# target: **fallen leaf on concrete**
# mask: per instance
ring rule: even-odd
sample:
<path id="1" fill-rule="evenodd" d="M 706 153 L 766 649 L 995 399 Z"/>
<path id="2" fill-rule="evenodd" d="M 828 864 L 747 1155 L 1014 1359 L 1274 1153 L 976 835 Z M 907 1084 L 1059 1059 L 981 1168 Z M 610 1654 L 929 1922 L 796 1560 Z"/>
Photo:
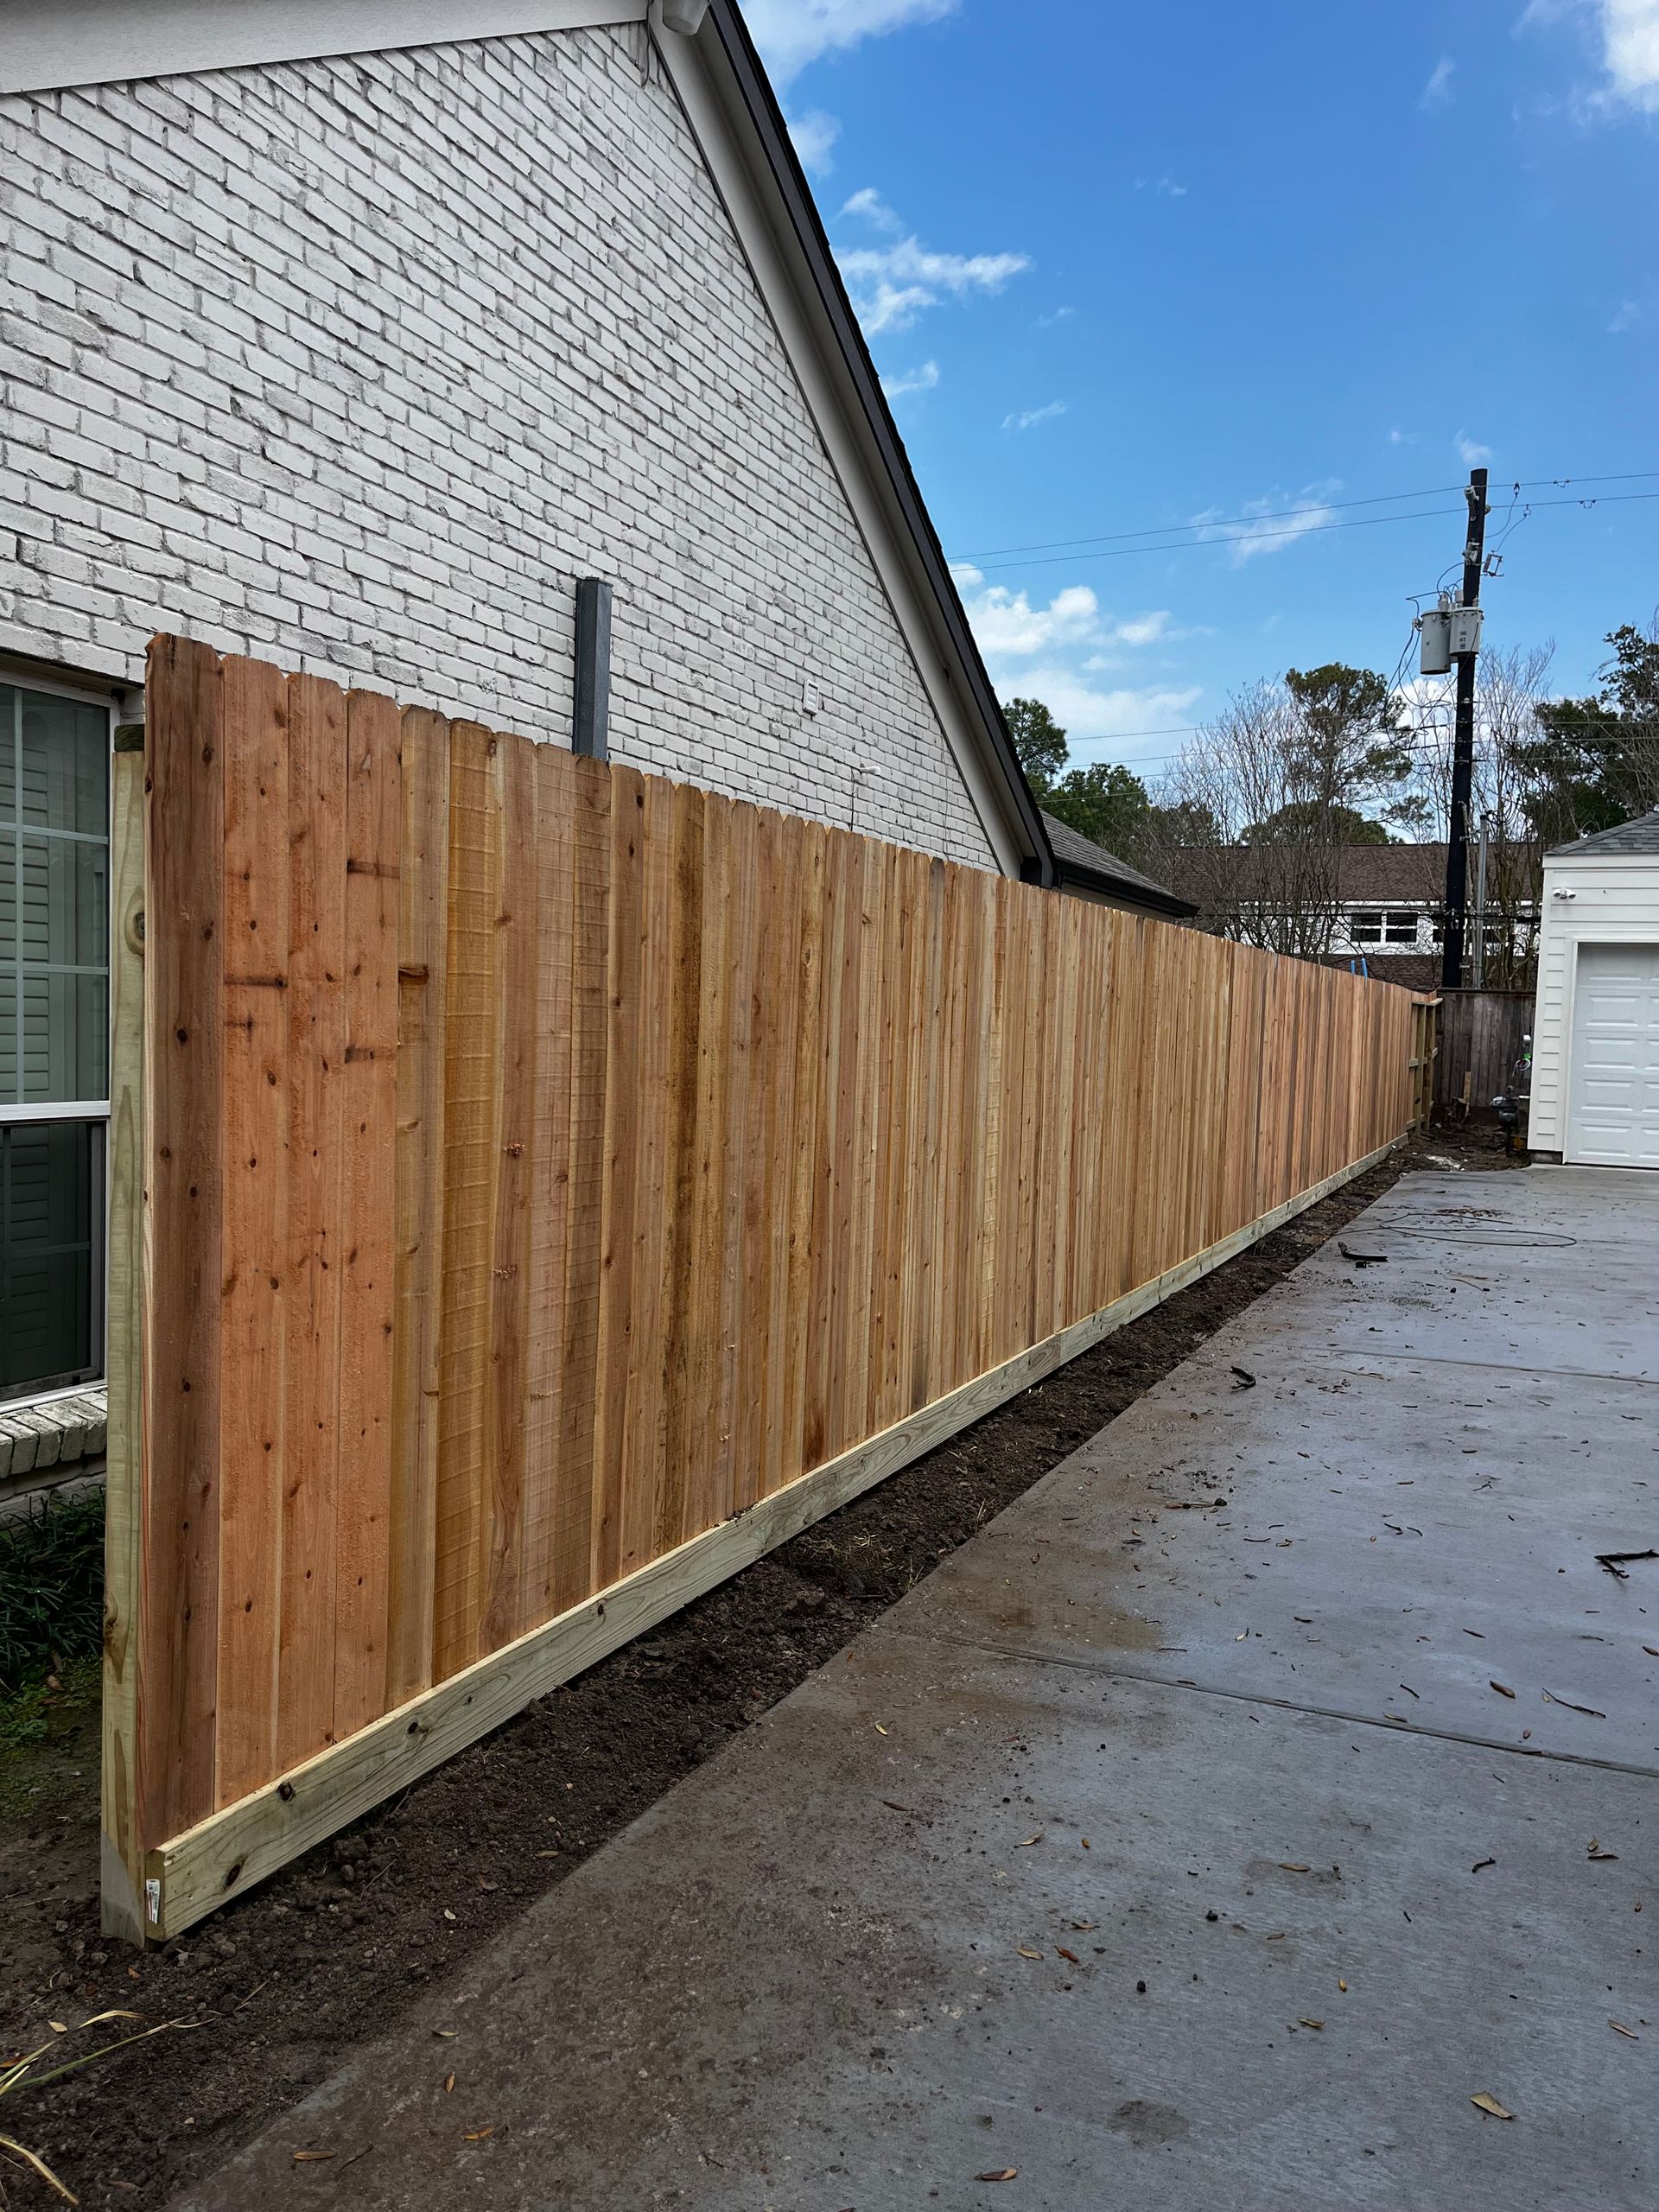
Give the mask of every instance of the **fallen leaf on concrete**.
<path id="1" fill-rule="evenodd" d="M 1516 1694 L 1514 1690 L 1492 1678 L 1490 1681 L 1490 1686 L 1494 1691 L 1508 1699 L 1514 1700 Z"/>
<path id="2" fill-rule="evenodd" d="M 67 2032 L 67 2024 L 54 2019 L 48 2019 L 48 2027 L 54 2033 L 61 2035 Z"/>
<path id="3" fill-rule="evenodd" d="M 1471 2101 L 1478 2109 L 1491 2116 L 1503 2120 L 1511 2120 L 1516 2117 L 1489 2093 L 1482 2092 L 1471 2096 Z"/>
<path id="4" fill-rule="evenodd" d="M 1235 1641 L 1243 1641 L 1248 1638 L 1249 1631 L 1248 1630 L 1241 1632 L 1236 1637 Z M 1262 1539 L 1262 1542 L 1268 1540 Z"/>
<path id="5" fill-rule="evenodd" d="M 446 1921 L 453 1923 L 456 1921 L 457 1916 L 451 1909 L 444 1908 L 442 1916 Z"/>
<path id="6" fill-rule="evenodd" d="M 331 2151 L 300 2150 L 291 2153 L 294 2163 L 320 2163 L 333 2159 L 337 2154 Z"/>
<path id="7" fill-rule="evenodd" d="M 1598 1861 L 1612 1860 L 1617 1859 L 1618 1855 L 1603 1848 L 1598 1840 L 1592 1839 L 1588 1847 L 1587 1855 L 1590 1859 Z"/>
<path id="8" fill-rule="evenodd" d="M 982 2172 L 974 2177 L 982 2183 L 1002 2183 L 1010 2181 L 1017 2177 L 1018 2170 L 1012 2168 Z"/>
<path id="9" fill-rule="evenodd" d="M 1477 1873 L 1485 1868 L 1492 1866 L 1497 1863 L 1495 1858 L 1488 1857 L 1474 1864 L 1471 1867 L 1471 1873 Z"/>
<path id="10" fill-rule="evenodd" d="M 1322 2031 L 1324 2025 L 1323 2020 L 1301 2016 L 1298 2022 L 1299 2026 Z"/>
<path id="11" fill-rule="evenodd" d="M 1039 1950 L 1023 1946 L 1019 1948 L 1019 1955 L 1029 1960 L 1039 1961 L 1044 1956 L 1043 1953 Z"/>
<path id="12" fill-rule="evenodd" d="M 1606 1718 L 1605 1713 L 1560 1698 L 1543 1690 L 1542 1694 L 1545 1702 L 1554 1704 L 1590 1717 Z"/>
<path id="13" fill-rule="evenodd" d="M 1346 1981 L 1339 1979 L 1338 1984 L 1339 1992 L 1346 1993 L 1348 1987 Z"/>
<path id="14" fill-rule="evenodd" d="M 1641 2037 L 1636 2031 L 1620 2023 L 1610 2019 L 1609 2025 L 1614 2031 L 1629 2039 L 1640 2041 Z"/>
<path id="15" fill-rule="evenodd" d="M 454 2039 L 457 2037 L 458 2031 L 446 2029 L 437 2029 L 433 2031 L 435 2037 L 441 2039 Z"/>
<path id="16" fill-rule="evenodd" d="M 1236 1379 L 1233 1386 L 1236 1390 L 1247 1390 L 1257 1387 L 1257 1379 L 1255 1375 L 1236 1364 L 1230 1370 Z"/>
<path id="17" fill-rule="evenodd" d="M 1409 1686 L 1402 1682 L 1400 1687 L 1415 1699 L 1421 1701 L 1421 1694 Z"/>
<path id="18" fill-rule="evenodd" d="M 1307 1863 L 1295 1862 L 1279 1862 L 1280 1870 L 1305 1874 L 1312 1870 Z"/>
<path id="19" fill-rule="evenodd" d="M 1647 1655 L 1659 1658 L 1659 1649 L 1643 1645 L 1643 1649 Z"/>
<path id="20" fill-rule="evenodd" d="M 1014 1847 L 1030 1847 L 1038 1844 L 1043 1840 L 1044 1832 L 1038 1832 L 1029 1838 L 1021 1840 Z"/>
<path id="21" fill-rule="evenodd" d="M 1080 1840 L 1081 1847 L 1087 1849 L 1091 1848 L 1090 1839 L 1083 1836 Z"/>
<path id="22" fill-rule="evenodd" d="M 1080 1965 L 1080 1961 L 1074 1952 L 1064 1947 L 1057 1947 L 1057 1955 L 1075 1965 Z"/>
<path id="23" fill-rule="evenodd" d="M 493 2136 L 495 2131 L 493 2124 L 481 2129 L 464 2133 L 462 2139 L 468 2142 L 482 2141 Z"/>
<path id="24" fill-rule="evenodd" d="M 1073 1928 L 1083 1932 L 1092 1932 L 1098 1924 L 1090 1923 L 1081 1922 L 1074 1920 L 1072 1923 Z"/>
<path id="25" fill-rule="evenodd" d="M 1462 1632 L 1470 1637 L 1478 1640 L 1485 1640 L 1483 1632 L 1476 1631 L 1465 1627 Z"/>
<path id="26" fill-rule="evenodd" d="M 889 1732 L 887 1727 L 881 1724 L 874 1724 L 877 1732 L 885 1736 Z"/>

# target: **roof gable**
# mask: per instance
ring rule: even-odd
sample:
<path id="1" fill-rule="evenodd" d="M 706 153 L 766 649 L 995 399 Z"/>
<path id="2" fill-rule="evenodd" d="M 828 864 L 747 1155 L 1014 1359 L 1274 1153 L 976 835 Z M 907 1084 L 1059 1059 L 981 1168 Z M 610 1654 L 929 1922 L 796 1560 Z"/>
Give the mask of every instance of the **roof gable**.
<path id="1" fill-rule="evenodd" d="M 1603 859 L 1626 856 L 1659 856 L 1659 807 L 1647 814 L 1567 844 L 1553 848 L 1546 856 L 1553 862 L 1586 858 Z"/>
<path id="2" fill-rule="evenodd" d="M 696 35 L 656 33 L 662 59 L 730 214 L 962 778 L 1001 868 L 1044 884 L 1054 881 L 1054 855 L 849 300 L 782 114 L 734 0 L 714 0 Z M 0 92 L 46 90 L 552 30 L 657 20 L 660 10 L 645 0 L 10 0 L 0 12 Z"/>

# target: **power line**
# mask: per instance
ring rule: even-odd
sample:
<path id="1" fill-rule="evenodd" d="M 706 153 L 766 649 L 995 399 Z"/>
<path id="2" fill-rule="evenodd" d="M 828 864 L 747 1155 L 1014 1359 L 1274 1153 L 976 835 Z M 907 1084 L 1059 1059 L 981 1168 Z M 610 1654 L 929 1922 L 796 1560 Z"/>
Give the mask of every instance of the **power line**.
<path id="1" fill-rule="evenodd" d="M 1100 559 L 1228 543 L 1248 543 L 1458 514 L 1461 510 L 1427 510 L 1335 523 L 1298 522 L 1298 518 L 1439 493 L 1460 487 L 1447 486 L 1349 502 L 1327 502 L 1252 517 L 1245 516 L 1166 525 L 1160 528 L 1065 541 L 1041 541 L 1029 547 L 995 549 L 982 555 L 956 556 L 957 564 L 983 569 L 1044 565 L 1073 558 Z M 1639 493 L 1526 501 L 1529 512 L 1570 506 L 1585 508 L 1657 499 L 1659 493 Z M 1514 488 L 1563 487 L 1573 483 L 1621 482 L 1659 479 L 1659 470 L 1598 478 L 1532 480 Z M 1289 521 L 1293 527 L 1277 531 L 1261 530 L 1257 524 L 1273 520 Z M 1154 537 L 1173 541 L 1160 544 L 1128 543 Z M 998 558 L 1002 554 L 1035 556 L 1031 558 Z M 1116 550 L 1090 552 L 1090 547 L 1116 547 Z M 1060 549 L 1052 552 L 1041 551 L 1045 544 Z"/>
<path id="2" fill-rule="evenodd" d="M 1179 530 L 1231 526 L 1313 513 L 1323 513 L 1374 505 L 1390 504 L 1420 497 L 1440 496 L 1462 488 L 1454 483 L 1347 501 L 1319 501 L 1281 511 L 1271 511 L 1251 516 L 1217 517 L 1181 524 L 1058 541 L 1039 541 L 1028 544 L 988 549 L 982 554 L 961 556 L 962 560 L 972 563 L 1007 555 L 1065 550 L 1167 534 Z"/>

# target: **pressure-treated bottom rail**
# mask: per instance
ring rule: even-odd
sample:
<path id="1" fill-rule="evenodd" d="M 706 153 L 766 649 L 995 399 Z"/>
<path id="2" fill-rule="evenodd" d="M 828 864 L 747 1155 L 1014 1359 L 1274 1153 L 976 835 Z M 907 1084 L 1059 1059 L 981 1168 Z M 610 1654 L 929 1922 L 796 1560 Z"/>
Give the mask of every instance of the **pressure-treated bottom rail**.
<path id="1" fill-rule="evenodd" d="M 1387 1144 L 1106 1307 L 1047 1338 L 633 1574 L 424 1694 L 149 1854 L 146 1872 L 146 1916 L 150 1939 L 163 1942 L 341 1828 L 556 1688 L 1213 1269 L 1376 1165 L 1395 1147 Z"/>

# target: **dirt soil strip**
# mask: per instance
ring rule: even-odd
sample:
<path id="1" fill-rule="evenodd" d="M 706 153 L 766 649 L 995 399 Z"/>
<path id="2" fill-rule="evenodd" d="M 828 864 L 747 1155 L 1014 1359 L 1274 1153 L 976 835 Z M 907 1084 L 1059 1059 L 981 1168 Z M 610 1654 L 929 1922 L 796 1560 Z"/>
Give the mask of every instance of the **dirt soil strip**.
<path id="1" fill-rule="evenodd" d="M 1363 1210 L 1426 1154 L 1476 1168 L 1506 1165 L 1488 1136 L 1436 1135 L 1392 1159 L 698 1602 L 651 1636 L 624 1648 L 213 1919 L 143 1960 L 99 1940 L 96 1891 L 98 1751 L 95 1713 L 84 1713 L 37 1761 L 32 1778 L 0 1771 L 0 2056 L 47 2039 L 48 2019 L 75 2022 L 112 2005 L 203 2024 L 191 2034 L 167 2035 L 7 2105 L 7 2130 L 29 2143 L 89 2207 L 156 2208 L 330 2073 L 353 2043 L 378 2031 L 412 1991 L 437 1981 L 844 1646 L 924 1575 Z M 11 2202 L 50 2202 L 43 2187 L 17 2177 Z"/>

